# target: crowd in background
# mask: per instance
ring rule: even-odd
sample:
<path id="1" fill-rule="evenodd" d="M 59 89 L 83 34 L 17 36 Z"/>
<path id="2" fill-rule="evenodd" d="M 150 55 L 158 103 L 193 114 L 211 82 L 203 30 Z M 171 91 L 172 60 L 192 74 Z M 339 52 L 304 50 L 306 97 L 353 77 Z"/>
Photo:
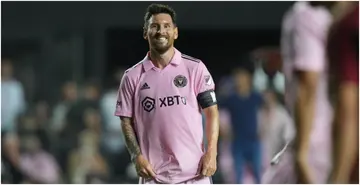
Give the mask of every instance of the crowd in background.
<path id="1" fill-rule="evenodd" d="M 40 97 L 35 101 L 27 101 L 25 97 L 30 92 L 23 86 L 27 83 L 17 79 L 14 72 L 19 69 L 14 67 L 15 60 L 11 58 L 2 58 L 1 65 L 1 87 L 2 171 L 1 183 L 97 183 L 138 183 L 138 177 L 131 161 L 124 142 L 119 118 L 114 116 L 118 88 L 124 69 L 117 70 L 113 75 L 113 86 L 104 88 L 98 80 L 88 80 L 82 83 L 70 80 L 63 83 L 59 89 L 60 95 L 57 99 L 57 103 L 53 104 Z M 270 159 L 294 138 L 295 132 L 293 121 L 283 105 L 284 77 L 278 70 L 263 71 L 269 66 L 261 66 L 261 62 L 239 60 L 231 74 L 216 82 L 217 86 L 217 94 L 220 116 L 220 132 L 218 158 L 218 169 L 213 179 L 215 183 L 260 183 L 270 165 Z"/>
<path id="2" fill-rule="evenodd" d="M 123 72 L 121 69 L 115 74 L 116 86 L 101 93 L 101 84 L 95 81 L 88 81 L 82 85 L 72 81 L 65 82 L 60 89 L 61 96 L 56 104 L 51 107 L 46 100 L 39 100 L 35 102 L 25 102 L 26 93 L 21 82 L 14 78 L 14 67 L 10 59 L 2 59 L 2 86 L 1 90 L 2 96 L 2 115 L 1 119 L 2 133 L 2 182 L 25 183 L 107 183 L 136 182 L 136 174 L 133 169 L 123 141 L 119 118 L 113 116 L 116 101 L 118 85 Z"/>
<path id="3" fill-rule="evenodd" d="M 78 85 L 75 81 L 66 81 L 59 90 L 61 95 L 56 104 L 52 105 L 45 100 L 39 99 L 34 102 L 26 102 L 26 91 L 22 82 L 15 77 L 14 61 L 5 57 L 2 61 L 2 76 L 1 80 L 2 86 L 2 115 L 1 119 L 2 125 L 2 182 L 23 183 L 137 183 L 137 176 L 124 142 L 120 125 L 120 119 L 113 115 L 116 102 L 118 86 L 125 70 L 119 68 L 113 75 L 113 86 L 105 89 L 95 80 L 90 80 Z M 273 141 L 278 136 L 265 130 L 282 129 L 282 125 L 277 126 L 277 122 L 273 126 L 266 121 L 273 109 L 283 110 L 282 106 L 278 101 L 277 92 L 281 91 L 277 84 L 282 83 L 275 79 L 276 84 L 271 81 L 261 67 L 256 68 L 252 67 L 242 67 L 246 80 L 241 80 L 243 75 L 237 73 L 223 78 L 219 83 L 218 94 L 220 104 L 233 93 L 237 92 L 236 84 L 241 85 L 251 83 L 248 90 L 257 94 L 260 98 L 264 97 L 264 104 L 259 102 L 258 106 L 259 128 L 259 142 L 265 145 L 279 145 L 281 141 Z M 229 183 L 234 182 L 233 158 L 229 146 L 231 142 L 226 138 L 243 133 L 230 133 L 230 117 L 228 112 L 220 106 L 221 118 L 220 158 L 219 169 L 214 178 L 215 183 Z M 277 152 L 266 149 L 267 154 L 259 153 L 264 159 Z M 251 171 L 247 170 L 244 178 L 251 179 Z M 291 124 L 290 119 L 278 124 Z M 272 89 L 269 85 L 274 84 Z M 263 161 L 265 167 L 267 162 Z M 275 119 L 284 119 L 280 117 Z"/>

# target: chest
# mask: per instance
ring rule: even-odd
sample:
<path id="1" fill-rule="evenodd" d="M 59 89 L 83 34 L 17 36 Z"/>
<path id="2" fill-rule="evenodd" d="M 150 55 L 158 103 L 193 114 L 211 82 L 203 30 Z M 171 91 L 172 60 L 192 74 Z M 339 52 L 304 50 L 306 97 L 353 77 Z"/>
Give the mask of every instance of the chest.
<path id="1" fill-rule="evenodd" d="M 194 88 L 195 86 L 194 82 L 194 78 L 189 70 L 179 65 L 178 67 L 161 71 L 153 70 L 152 69 L 142 74 L 137 84 L 136 89 L 136 96 L 139 100 L 141 102 L 150 104 L 154 104 L 161 107 L 166 107 L 180 105 L 185 105 L 196 100 Z"/>
<path id="2" fill-rule="evenodd" d="M 245 114 L 249 113 L 254 114 L 258 111 L 259 107 L 259 105 L 258 101 L 254 98 L 251 97 L 247 98 L 243 98 L 233 97 L 235 98 L 231 98 L 230 101 L 228 101 L 230 112 L 231 110 L 232 114 L 237 114 L 242 113 L 240 114 Z"/>

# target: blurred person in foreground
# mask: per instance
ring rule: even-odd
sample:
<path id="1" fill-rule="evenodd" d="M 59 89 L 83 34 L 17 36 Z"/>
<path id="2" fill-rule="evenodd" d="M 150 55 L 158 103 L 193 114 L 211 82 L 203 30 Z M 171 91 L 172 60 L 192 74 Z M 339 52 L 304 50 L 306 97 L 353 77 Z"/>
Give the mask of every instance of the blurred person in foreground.
<path id="1" fill-rule="evenodd" d="M 216 171 L 217 146 L 219 127 L 217 104 L 214 89 L 214 83 L 211 76 L 204 63 L 200 60 L 186 55 L 174 48 L 174 42 L 178 37 L 178 29 L 176 25 L 176 15 L 174 10 L 167 5 L 153 4 L 146 9 L 143 37 L 149 42 L 150 50 L 143 60 L 131 68 L 127 70 L 123 77 L 119 90 L 119 95 L 116 107 L 115 115 L 121 117 L 121 124 L 128 150 L 135 164 L 141 183 L 200 183 L 207 184 L 211 183 L 211 177 Z M 202 118 L 201 111 L 204 111 L 206 123 L 207 147 L 206 152 L 204 148 Z"/>
<path id="2" fill-rule="evenodd" d="M 233 76 L 235 83 L 235 91 L 221 102 L 220 106 L 222 110 L 227 111 L 230 116 L 231 122 L 231 130 L 227 133 L 222 133 L 232 140 L 232 153 L 234 161 L 234 165 L 236 174 L 236 183 L 242 183 L 244 176 L 244 168 L 248 165 L 250 166 L 254 180 L 257 184 L 261 183 L 261 168 L 262 164 L 261 155 L 261 147 L 257 116 L 257 112 L 262 104 L 262 99 L 261 95 L 253 90 L 252 85 L 252 70 L 248 67 L 241 67 L 234 68 Z"/>
<path id="3" fill-rule="evenodd" d="M 71 183 L 80 184 L 87 183 L 91 179 L 95 179 L 106 182 L 108 175 L 108 166 L 106 163 L 106 161 L 100 153 L 99 148 L 99 136 L 95 133 L 89 130 L 87 130 L 80 133 L 78 139 L 78 148 L 74 149 L 70 154 L 68 165 L 68 173 Z"/>
<path id="4" fill-rule="evenodd" d="M 329 182 L 334 183 L 346 184 L 349 183 L 359 183 L 359 157 L 358 159 L 359 151 L 359 127 L 359 108 L 358 110 L 359 93 L 358 89 L 359 83 L 358 74 L 359 76 L 359 7 L 358 2 L 350 2 L 354 5 L 349 7 L 343 18 L 340 18 L 339 22 L 334 23 L 330 33 L 328 45 L 329 52 L 330 68 L 331 74 L 334 74 L 335 78 L 329 83 L 334 83 L 335 97 L 335 116 L 333 124 L 333 149 L 334 153 L 333 162 L 333 167 Z"/>
<path id="5" fill-rule="evenodd" d="M 14 132 L 16 129 L 16 121 L 18 117 L 25 109 L 26 104 L 24 91 L 23 86 L 19 81 L 14 78 L 14 71 L 12 61 L 9 59 L 3 58 L 1 64 L 1 121 L 1 130 L 3 131 Z"/>
<path id="6" fill-rule="evenodd" d="M 284 16 L 282 28 L 281 48 L 283 60 L 283 70 L 285 77 L 285 100 L 287 108 L 294 119 L 296 129 L 296 133 L 293 150 L 290 149 L 286 152 L 293 152 L 294 157 L 281 161 L 278 168 L 274 168 L 279 172 L 268 183 L 326 183 L 331 167 L 331 132 L 332 110 L 327 94 L 327 64 L 325 46 L 327 35 L 332 19 L 330 8 L 337 2 L 327 2 L 296 2 Z"/>
<path id="7" fill-rule="evenodd" d="M 25 151 L 21 154 L 20 161 L 20 168 L 23 173 L 26 177 L 26 181 L 30 183 L 41 183 L 48 184 L 59 183 L 60 177 L 60 170 L 56 160 L 51 154 L 43 150 L 42 150 L 40 141 L 35 135 L 31 134 L 27 134 L 21 137 L 22 147 Z"/>
<path id="8" fill-rule="evenodd" d="M 125 71 L 124 69 L 117 69 L 112 77 L 111 84 L 110 88 L 105 92 L 100 101 L 101 112 L 103 116 L 104 120 L 104 131 L 102 137 L 102 146 L 108 162 L 109 163 L 114 165 L 109 166 L 112 168 L 111 171 L 114 175 L 116 179 L 124 179 L 128 165 L 132 164 L 126 148 L 121 127 L 119 127 L 119 117 L 114 116 L 113 112 L 114 108 L 114 102 L 116 102 L 118 94 L 118 88 L 122 77 Z"/>
<path id="9" fill-rule="evenodd" d="M 279 103 L 277 95 L 274 89 L 268 88 L 263 92 L 264 100 L 264 104 L 261 108 L 258 113 L 258 119 L 262 138 L 261 138 L 263 146 L 263 155 L 266 162 L 266 167 L 268 167 L 272 158 L 287 144 L 293 140 L 295 136 L 295 127 L 291 118 L 288 112 L 283 105 Z"/>

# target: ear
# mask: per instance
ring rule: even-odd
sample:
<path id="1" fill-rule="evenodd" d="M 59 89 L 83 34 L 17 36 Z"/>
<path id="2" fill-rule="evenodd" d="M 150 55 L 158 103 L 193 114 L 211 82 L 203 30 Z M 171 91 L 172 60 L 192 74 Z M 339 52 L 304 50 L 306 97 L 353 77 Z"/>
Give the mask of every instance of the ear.
<path id="1" fill-rule="evenodd" d="M 174 30 L 174 39 L 176 40 L 178 37 L 178 27 L 175 27 Z"/>
<path id="2" fill-rule="evenodd" d="M 147 36 L 147 30 L 144 26 L 143 31 L 143 37 L 146 41 L 148 39 Z"/>

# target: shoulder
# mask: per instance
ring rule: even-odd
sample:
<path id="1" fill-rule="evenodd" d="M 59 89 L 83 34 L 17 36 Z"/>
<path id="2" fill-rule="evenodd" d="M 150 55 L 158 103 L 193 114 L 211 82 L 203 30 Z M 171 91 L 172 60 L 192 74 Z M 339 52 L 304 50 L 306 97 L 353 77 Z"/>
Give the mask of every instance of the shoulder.
<path id="1" fill-rule="evenodd" d="M 295 7 L 294 5 L 293 19 L 295 27 L 299 28 L 304 27 L 311 30 L 315 31 L 318 29 L 324 29 L 328 27 L 332 20 L 332 17 L 330 11 L 325 8 L 321 7 L 313 7 L 308 4 L 308 2 L 298 2 Z"/>
<path id="2" fill-rule="evenodd" d="M 205 67 L 204 63 L 199 59 L 182 53 L 181 56 L 182 63 L 188 68 L 193 70 L 200 67 Z"/>
<path id="3" fill-rule="evenodd" d="M 139 62 L 126 70 L 124 74 L 123 79 L 135 80 L 136 79 L 140 76 L 143 71 L 143 64 L 144 60 L 143 60 Z"/>

